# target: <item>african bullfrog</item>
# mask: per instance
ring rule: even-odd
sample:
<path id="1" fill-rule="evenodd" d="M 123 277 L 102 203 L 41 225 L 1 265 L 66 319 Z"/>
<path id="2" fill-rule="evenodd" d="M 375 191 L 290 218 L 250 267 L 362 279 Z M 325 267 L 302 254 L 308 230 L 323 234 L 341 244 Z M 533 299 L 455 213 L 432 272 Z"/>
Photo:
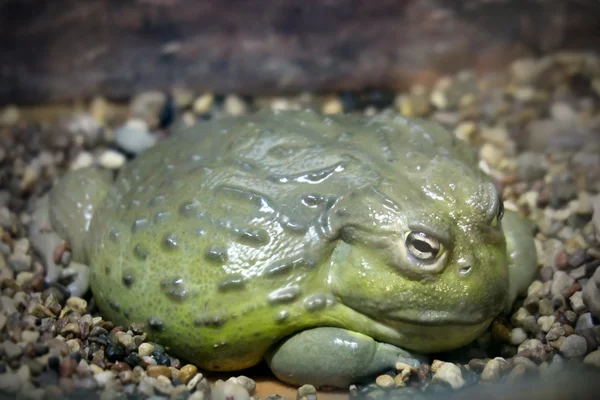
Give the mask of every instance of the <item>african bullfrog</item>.
<path id="1" fill-rule="evenodd" d="M 439 125 L 423 120 L 406 119 L 396 114 L 326 116 L 310 111 L 261 111 L 248 116 L 204 122 L 183 129 L 135 158 L 114 177 L 110 171 L 90 168 L 70 172 L 39 202 L 31 232 L 32 242 L 44 257 L 50 281 L 59 275 L 51 253 L 64 237 L 70 245 L 74 268 L 81 272 L 69 288 L 79 296 L 90 287 L 102 316 L 124 326 L 143 323 L 151 339 L 168 347 L 170 352 L 207 370 L 231 371 L 245 369 L 265 360 L 278 378 L 289 383 L 342 387 L 393 367 L 399 361 L 416 366 L 425 359 L 423 354 L 454 349 L 475 340 L 530 282 L 536 269 L 535 246 L 530 228 L 517 213 L 503 210 L 503 203 L 492 181 L 480 170 L 475 152 Z"/>

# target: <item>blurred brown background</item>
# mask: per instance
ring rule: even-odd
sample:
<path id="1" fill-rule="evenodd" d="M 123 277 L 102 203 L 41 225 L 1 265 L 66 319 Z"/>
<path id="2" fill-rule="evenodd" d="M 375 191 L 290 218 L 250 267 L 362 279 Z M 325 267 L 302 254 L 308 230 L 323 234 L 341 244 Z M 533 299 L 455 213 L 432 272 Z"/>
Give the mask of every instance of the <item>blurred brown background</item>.
<path id="1" fill-rule="evenodd" d="M 458 1 L 426 0 L 217 0 L 0 0 L 0 103 L 29 103 L 68 101 L 100 95 L 115 99 L 124 99 L 139 91 L 151 89 L 167 89 L 174 84 L 183 84 L 194 90 L 208 90 L 221 93 L 262 94 L 382 87 L 401 89 L 414 81 L 431 82 L 441 74 L 454 72 L 467 66 L 482 71 L 498 68 L 518 56 L 543 53 L 563 49 L 600 49 L 600 2 L 593 0 L 484 0 Z"/>

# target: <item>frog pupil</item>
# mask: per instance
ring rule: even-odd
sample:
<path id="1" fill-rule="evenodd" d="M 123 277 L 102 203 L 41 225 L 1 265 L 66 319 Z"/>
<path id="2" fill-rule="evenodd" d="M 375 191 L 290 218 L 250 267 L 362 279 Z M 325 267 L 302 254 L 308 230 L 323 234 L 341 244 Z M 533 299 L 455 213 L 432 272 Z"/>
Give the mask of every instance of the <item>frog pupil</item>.
<path id="1" fill-rule="evenodd" d="M 434 238 L 428 237 L 425 233 L 421 232 L 412 232 L 407 236 L 406 244 L 410 252 L 416 257 L 422 260 L 431 260 L 435 258 L 438 254 L 439 250 L 439 246 Z"/>
<path id="2" fill-rule="evenodd" d="M 431 253 L 434 251 L 431 245 L 428 243 L 424 241 L 417 239 L 413 242 L 413 246 L 418 250 L 425 253 Z"/>

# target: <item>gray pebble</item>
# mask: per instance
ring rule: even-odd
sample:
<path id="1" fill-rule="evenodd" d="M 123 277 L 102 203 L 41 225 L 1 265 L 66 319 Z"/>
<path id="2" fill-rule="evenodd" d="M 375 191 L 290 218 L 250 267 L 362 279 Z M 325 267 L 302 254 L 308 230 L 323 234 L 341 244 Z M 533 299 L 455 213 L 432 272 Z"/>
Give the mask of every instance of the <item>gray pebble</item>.
<path id="1" fill-rule="evenodd" d="M 582 292 L 582 298 L 585 304 L 588 308 L 593 316 L 600 319 L 600 268 L 597 268 L 593 275 L 585 285 Z"/>
<path id="2" fill-rule="evenodd" d="M 523 152 L 518 157 L 518 172 L 520 179 L 526 182 L 531 182 L 543 178 L 548 170 L 549 164 L 544 154 L 529 152 Z"/>
<path id="3" fill-rule="evenodd" d="M 596 236 L 597 241 L 600 242 L 600 195 L 597 195 L 594 199 L 592 204 L 593 210 L 592 225 L 594 229 Z"/>
<path id="4" fill-rule="evenodd" d="M 5 355 L 8 360 L 12 360 L 16 359 L 21 356 L 22 352 L 23 354 L 23 349 L 18 345 L 9 340 L 5 340 L 2 344 L 2 348 Z"/>
<path id="5" fill-rule="evenodd" d="M 600 368 L 600 350 L 595 350 L 587 355 L 584 359 L 583 361 L 585 364 L 593 366 L 597 368 Z"/>
<path id="6" fill-rule="evenodd" d="M 569 300 L 572 310 L 580 314 L 586 312 L 587 308 L 583 300 L 583 295 L 582 291 L 576 291 L 569 299 Z"/>
<path id="7" fill-rule="evenodd" d="M 587 351 L 587 343 L 585 339 L 581 336 L 574 334 L 565 338 L 560 347 L 560 352 L 566 357 L 571 358 L 580 357 L 585 355 Z"/>
<path id="8" fill-rule="evenodd" d="M 483 381 L 497 381 L 500 377 L 500 364 L 497 360 L 493 359 L 488 361 L 481 374 L 480 379 Z"/>
<path id="9" fill-rule="evenodd" d="M 16 393 L 20 391 L 21 387 L 21 381 L 16 373 L 11 372 L 7 372 L 0 375 L 0 392 L 9 393 Z"/>
<path id="10" fill-rule="evenodd" d="M 546 336 L 546 340 L 549 341 L 554 341 L 558 339 L 559 337 L 567 335 L 566 334 L 566 332 L 563 326 L 559 325 L 560 326 L 555 326 L 551 328 L 548 332 Z"/>
<path id="11" fill-rule="evenodd" d="M 585 277 L 587 273 L 586 268 L 586 266 L 585 265 L 572 269 L 569 273 L 569 277 L 570 275 L 573 279 L 577 280 L 581 279 Z"/>
<path id="12" fill-rule="evenodd" d="M 554 298 L 555 297 L 561 296 L 566 298 L 569 291 L 575 282 L 575 280 L 563 271 L 556 271 L 554 275 L 551 288 L 551 292 Z"/>
<path id="13" fill-rule="evenodd" d="M 544 298 L 540 300 L 538 304 L 538 308 L 540 315 L 544 316 L 548 316 L 553 314 L 554 312 L 554 308 L 551 300 L 547 298 Z"/>
<path id="14" fill-rule="evenodd" d="M 528 358 L 521 356 L 515 356 L 513 359 L 513 364 L 516 365 L 522 364 L 523 365 L 529 370 L 536 370 L 538 367 L 533 361 Z"/>
<path id="15" fill-rule="evenodd" d="M 11 254 L 8 259 L 8 263 L 11 268 L 14 272 L 18 273 L 31 270 L 32 260 L 31 256 L 26 254 L 16 253 L 18 254 Z"/>
<path id="16" fill-rule="evenodd" d="M 153 146 L 157 140 L 149 131 L 147 123 L 145 121 L 138 119 L 131 119 L 115 131 L 115 143 L 121 148 L 130 153 L 138 154 Z"/>

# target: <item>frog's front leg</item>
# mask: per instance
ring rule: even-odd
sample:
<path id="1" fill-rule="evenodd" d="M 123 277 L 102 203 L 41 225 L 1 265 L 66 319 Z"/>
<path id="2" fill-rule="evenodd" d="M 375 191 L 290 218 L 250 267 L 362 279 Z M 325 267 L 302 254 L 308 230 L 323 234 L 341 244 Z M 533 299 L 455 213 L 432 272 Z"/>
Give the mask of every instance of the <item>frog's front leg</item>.
<path id="1" fill-rule="evenodd" d="M 106 196 L 111 180 L 111 171 L 91 169 L 79 169 L 68 174 L 55 185 L 50 192 L 38 199 L 32 217 L 32 222 L 29 229 L 29 237 L 33 247 L 40 256 L 46 271 L 46 284 L 56 283 L 64 273 L 70 272 L 76 277 L 67 287 L 72 296 L 81 296 L 89 289 L 89 268 L 85 265 L 84 250 L 84 241 L 92 216 L 97 204 Z M 57 248 L 64 247 L 67 240 L 72 253 L 72 260 L 66 270 L 62 270 L 57 264 L 56 255 Z"/>
<path id="2" fill-rule="evenodd" d="M 363 381 L 393 368 L 400 362 L 416 367 L 427 360 L 424 356 L 410 353 L 404 350 L 389 344 L 377 342 L 370 337 L 359 333 L 339 328 L 327 327 L 319 327 L 303 331 L 288 338 L 279 343 L 266 353 L 266 361 L 276 377 L 282 381 L 296 385 L 311 384 L 316 387 L 325 387 L 346 388 L 351 384 Z"/>
<path id="3" fill-rule="evenodd" d="M 538 271 L 536 249 L 533 234 L 533 230 L 531 224 L 517 213 L 506 209 L 502 222 L 504 232 L 507 244 L 507 249 L 509 260 L 509 293 L 505 306 L 505 311 L 510 311 L 512 305 L 518 296 L 524 294 Z"/>

